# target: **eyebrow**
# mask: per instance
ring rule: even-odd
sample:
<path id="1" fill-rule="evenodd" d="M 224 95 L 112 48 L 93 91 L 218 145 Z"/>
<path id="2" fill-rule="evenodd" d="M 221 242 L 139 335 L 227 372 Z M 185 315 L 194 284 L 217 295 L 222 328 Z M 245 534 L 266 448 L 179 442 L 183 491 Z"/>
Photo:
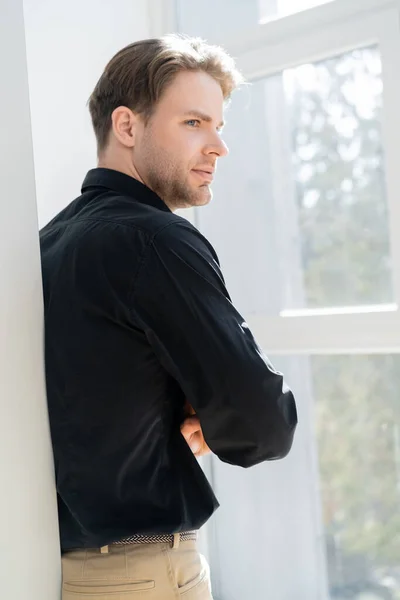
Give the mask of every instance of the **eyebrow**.
<path id="1" fill-rule="evenodd" d="M 186 111 L 183 116 L 188 117 L 188 116 L 192 116 L 204 121 L 205 122 L 212 122 L 213 119 L 208 115 L 200 111 L 196 110 L 189 110 L 191 111 Z M 223 128 L 226 122 L 222 121 L 218 124 L 218 128 Z"/>

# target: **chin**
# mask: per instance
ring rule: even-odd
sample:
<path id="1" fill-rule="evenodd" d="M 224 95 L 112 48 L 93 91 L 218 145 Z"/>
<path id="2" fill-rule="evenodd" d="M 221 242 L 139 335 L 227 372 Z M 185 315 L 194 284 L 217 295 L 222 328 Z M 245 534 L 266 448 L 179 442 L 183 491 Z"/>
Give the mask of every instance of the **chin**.
<path id="1" fill-rule="evenodd" d="M 200 195 L 196 198 L 192 199 L 194 200 L 192 204 L 190 205 L 195 206 L 204 206 L 210 203 L 212 199 L 212 194 L 211 190 L 208 190 L 207 193 Z"/>
<path id="2" fill-rule="evenodd" d="M 211 190 L 207 190 L 207 193 L 187 194 L 187 199 L 181 202 L 176 202 L 174 206 L 178 209 L 183 209 L 187 208 L 200 207 L 209 204 L 212 198 L 212 194 Z"/>
<path id="3" fill-rule="evenodd" d="M 212 198 L 210 195 L 209 197 L 205 198 L 202 199 L 197 202 L 191 204 L 191 206 L 198 207 L 205 206 L 209 204 L 211 202 Z"/>

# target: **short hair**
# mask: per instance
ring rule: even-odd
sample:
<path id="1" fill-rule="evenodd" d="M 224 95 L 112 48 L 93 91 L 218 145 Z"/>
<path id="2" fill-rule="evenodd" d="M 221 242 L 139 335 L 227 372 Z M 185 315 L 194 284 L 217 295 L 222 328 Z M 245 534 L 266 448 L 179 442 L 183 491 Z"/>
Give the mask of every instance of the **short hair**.
<path id="1" fill-rule="evenodd" d="M 102 152 L 107 145 L 111 127 L 112 112 L 119 106 L 126 106 L 148 120 L 166 88 L 180 71 L 202 71 L 207 73 L 219 83 L 225 100 L 229 99 L 233 90 L 241 83 L 243 79 L 233 60 L 221 47 L 208 44 L 204 40 L 179 34 L 171 34 L 160 38 L 141 40 L 129 45 L 118 52 L 106 66 L 89 99 L 89 109 L 96 138 L 98 154 Z"/>

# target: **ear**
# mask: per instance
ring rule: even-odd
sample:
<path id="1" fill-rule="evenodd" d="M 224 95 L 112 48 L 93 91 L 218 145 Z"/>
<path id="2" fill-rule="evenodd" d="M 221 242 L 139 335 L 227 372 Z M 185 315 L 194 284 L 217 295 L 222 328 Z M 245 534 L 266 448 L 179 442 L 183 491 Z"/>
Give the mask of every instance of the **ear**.
<path id="1" fill-rule="evenodd" d="M 115 137 L 123 146 L 131 148 L 135 147 L 135 140 L 139 116 L 130 109 L 124 106 L 120 106 L 114 110 L 111 117 L 112 119 L 112 129 Z"/>

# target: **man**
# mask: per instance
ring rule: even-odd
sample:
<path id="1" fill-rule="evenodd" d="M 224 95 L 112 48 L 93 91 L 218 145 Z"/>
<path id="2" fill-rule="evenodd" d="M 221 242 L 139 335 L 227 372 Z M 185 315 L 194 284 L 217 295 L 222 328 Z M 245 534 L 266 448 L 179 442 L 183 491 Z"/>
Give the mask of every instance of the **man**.
<path id="1" fill-rule="evenodd" d="M 225 102 L 241 79 L 232 60 L 221 49 L 192 38 L 171 36 L 138 42 L 122 50 L 110 61 L 91 95 L 89 106 L 98 147 L 98 168 L 89 171 L 79 196 L 41 231 L 45 311 L 46 372 L 50 420 L 56 473 L 63 566 L 63 599 L 90 598 L 208 599 L 212 597 L 206 568 L 196 548 L 196 533 L 219 505 L 195 457 L 210 450 L 222 461 L 245 467 L 285 456 L 289 451 L 297 421 L 294 397 L 260 350 L 246 324 L 230 301 L 213 247 L 189 222 L 173 213 L 177 208 L 207 205 L 218 158 L 228 154 L 221 135 Z"/>

